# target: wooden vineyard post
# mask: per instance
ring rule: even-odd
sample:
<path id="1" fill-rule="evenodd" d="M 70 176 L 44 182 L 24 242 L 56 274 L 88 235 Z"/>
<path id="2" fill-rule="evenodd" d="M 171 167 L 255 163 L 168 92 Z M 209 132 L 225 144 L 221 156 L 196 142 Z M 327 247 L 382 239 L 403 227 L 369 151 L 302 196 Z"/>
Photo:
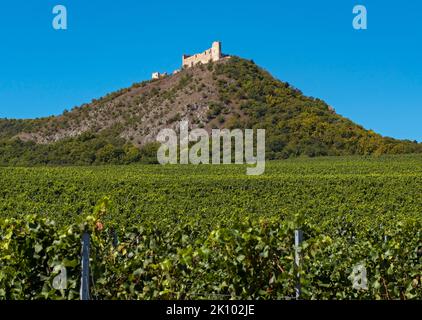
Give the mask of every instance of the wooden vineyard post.
<path id="1" fill-rule="evenodd" d="M 295 230 L 295 266 L 297 273 L 297 281 L 295 290 L 296 292 L 296 299 L 299 299 L 301 294 L 300 273 L 299 271 L 300 267 L 301 244 L 303 241 L 303 231 L 299 230 Z"/>
<path id="2" fill-rule="evenodd" d="M 81 263 L 82 268 L 81 273 L 81 277 L 80 298 L 82 300 L 90 300 L 89 277 L 89 270 L 90 240 L 90 236 L 88 232 L 84 232 L 82 238 L 82 247 L 81 254 L 82 258 Z"/>
<path id="3" fill-rule="evenodd" d="M 118 245 L 118 237 L 116 229 L 113 228 L 113 246 L 115 249 Z"/>

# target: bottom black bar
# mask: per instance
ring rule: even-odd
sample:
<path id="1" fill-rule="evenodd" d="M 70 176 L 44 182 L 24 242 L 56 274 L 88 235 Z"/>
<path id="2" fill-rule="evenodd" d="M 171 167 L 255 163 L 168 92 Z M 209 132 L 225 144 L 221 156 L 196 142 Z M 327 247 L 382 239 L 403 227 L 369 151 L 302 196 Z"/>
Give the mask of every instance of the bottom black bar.
<path id="1" fill-rule="evenodd" d="M 68 301 L 6 301 L 0 302 L 0 309 L 3 313 L 9 311 L 16 317 L 21 312 L 36 314 L 39 310 L 39 314 L 47 317 L 51 316 L 57 319 L 57 316 L 62 315 L 84 318 L 88 316 L 100 317 L 113 315 L 120 316 L 130 313 L 134 319 L 261 319 L 280 319 L 287 318 L 288 314 L 294 314 L 297 320 L 308 314 L 314 316 L 319 315 L 329 318 L 340 319 L 345 315 L 359 319 L 368 317 L 370 311 L 378 318 L 383 314 L 391 316 L 395 312 L 404 318 L 406 312 L 416 314 L 422 305 L 421 301 L 220 301 L 206 301 L 200 300 L 198 301 Z"/>

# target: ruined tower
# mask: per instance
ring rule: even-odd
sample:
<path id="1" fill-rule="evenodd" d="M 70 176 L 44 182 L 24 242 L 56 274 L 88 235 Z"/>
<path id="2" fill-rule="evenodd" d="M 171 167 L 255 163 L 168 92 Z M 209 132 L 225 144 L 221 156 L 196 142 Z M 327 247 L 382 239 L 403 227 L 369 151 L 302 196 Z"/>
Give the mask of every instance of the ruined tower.
<path id="1" fill-rule="evenodd" d="M 182 58 L 182 67 L 187 68 L 192 67 L 197 64 L 200 63 L 204 64 L 208 63 L 212 61 L 217 61 L 221 59 L 223 55 L 222 53 L 222 49 L 221 42 L 217 41 L 213 42 L 213 43 L 211 48 L 201 53 L 192 55 L 183 55 Z"/>

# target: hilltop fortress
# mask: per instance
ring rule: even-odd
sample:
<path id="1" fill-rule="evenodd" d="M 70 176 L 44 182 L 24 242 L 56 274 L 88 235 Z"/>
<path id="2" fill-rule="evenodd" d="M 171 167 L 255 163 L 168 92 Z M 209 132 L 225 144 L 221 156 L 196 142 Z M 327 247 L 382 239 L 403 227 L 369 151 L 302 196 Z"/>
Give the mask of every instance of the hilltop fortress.
<path id="1" fill-rule="evenodd" d="M 221 59 L 223 57 L 222 50 L 221 42 L 216 41 L 212 43 L 212 47 L 201 53 L 192 55 L 183 55 L 182 58 L 182 67 L 185 68 L 193 67 L 195 65 L 199 63 L 205 64 L 210 62 L 213 61 L 217 61 Z"/>
<path id="2" fill-rule="evenodd" d="M 201 53 L 196 54 L 192 55 L 188 55 L 184 54 L 182 57 L 182 69 L 190 68 L 200 63 L 203 64 L 208 64 L 206 63 L 217 61 L 223 58 L 229 56 L 222 53 L 222 47 L 221 42 L 217 41 L 212 43 L 211 48 Z M 159 79 L 167 76 L 167 73 L 154 72 L 152 75 L 152 79 Z M 175 74 L 181 70 L 176 70 L 172 73 Z"/>

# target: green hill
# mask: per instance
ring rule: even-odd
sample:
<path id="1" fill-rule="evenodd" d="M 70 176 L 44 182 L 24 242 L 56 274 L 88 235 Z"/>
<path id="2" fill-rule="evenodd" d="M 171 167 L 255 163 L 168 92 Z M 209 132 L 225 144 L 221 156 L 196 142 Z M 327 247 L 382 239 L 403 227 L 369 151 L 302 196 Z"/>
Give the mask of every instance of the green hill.
<path id="1" fill-rule="evenodd" d="M 62 165 L 123 164 L 137 162 L 155 162 L 155 136 L 162 128 L 175 128 L 179 120 L 188 120 L 192 128 L 202 127 L 209 131 L 213 128 L 255 128 L 266 129 L 267 159 L 280 159 L 299 156 L 372 155 L 413 153 L 422 153 L 422 144 L 385 137 L 366 129 L 339 115 L 322 100 L 304 96 L 301 91 L 284 82 L 278 80 L 252 62 L 236 57 L 229 57 L 218 62 L 183 70 L 179 73 L 162 79 L 139 83 L 65 112 L 61 115 L 38 119 L 24 120 L 0 119 L 0 165 Z"/>

